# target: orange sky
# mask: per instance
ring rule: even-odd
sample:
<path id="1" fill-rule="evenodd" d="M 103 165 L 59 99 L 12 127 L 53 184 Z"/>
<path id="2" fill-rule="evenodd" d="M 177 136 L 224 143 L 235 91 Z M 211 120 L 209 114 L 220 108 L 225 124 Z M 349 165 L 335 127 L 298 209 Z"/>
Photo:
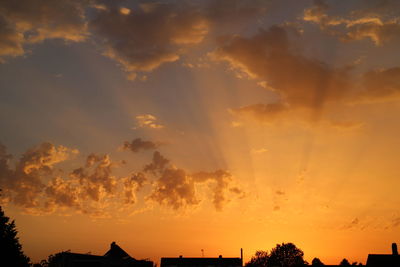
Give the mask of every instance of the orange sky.
<path id="1" fill-rule="evenodd" d="M 397 48 L 400 40 L 400 2 L 379 0 L 323 1 L 233 1 L 223 0 L 175 1 L 86 1 L 48 0 L 39 2 L 22 0 L 16 4 L 7 0 L 0 3 L 0 151 L 0 187 L 3 191 L 1 203 L 9 217 L 15 219 L 23 249 L 34 262 L 43 259 L 50 254 L 70 249 L 75 252 L 103 254 L 113 240 L 132 256 L 157 261 L 164 256 L 200 256 L 203 248 L 206 256 L 240 256 L 240 248 L 244 248 L 245 260 L 249 260 L 256 250 L 271 250 L 277 243 L 292 242 L 304 251 L 307 261 L 317 257 L 327 264 L 337 264 L 344 258 L 365 263 L 368 253 L 390 253 L 390 244 L 400 239 L 399 185 L 400 83 L 400 55 Z"/>

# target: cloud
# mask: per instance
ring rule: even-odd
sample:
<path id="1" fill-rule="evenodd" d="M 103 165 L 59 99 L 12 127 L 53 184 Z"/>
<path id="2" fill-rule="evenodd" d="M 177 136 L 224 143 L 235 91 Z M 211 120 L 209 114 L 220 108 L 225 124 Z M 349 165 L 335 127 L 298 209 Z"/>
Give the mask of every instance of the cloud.
<path id="1" fill-rule="evenodd" d="M 213 172 L 208 172 L 202 171 L 191 174 L 187 171 L 181 168 L 175 166 L 159 152 L 154 151 L 152 162 L 144 167 L 144 172 L 153 174 L 155 177 L 155 188 L 148 198 L 157 202 L 160 204 L 168 206 L 174 209 L 179 209 L 199 204 L 201 200 L 198 197 L 196 193 L 196 185 L 210 182 L 213 199 L 212 203 L 217 211 L 221 211 L 223 207 L 229 200 L 226 195 L 227 195 L 228 191 L 243 198 L 244 193 L 239 187 L 230 187 L 232 180 L 232 175 L 228 172 L 224 170 L 217 170 Z"/>
<path id="2" fill-rule="evenodd" d="M 351 222 L 344 226 L 343 229 L 350 229 L 354 228 L 359 227 L 360 223 L 360 220 L 358 218 L 354 218 Z"/>
<path id="3" fill-rule="evenodd" d="M 9 161 L 12 157 L 7 154 L 4 146 L 0 146 L 0 186 L 4 191 L 4 195 L 8 198 L 15 204 L 28 209 L 38 207 L 40 204 L 39 200 L 42 192 L 45 187 L 45 183 L 44 178 L 52 176 L 54 173 L 54 165 L 68 159 L 73 155 L 78 153 L 78 151 L 74 149 L 70 149 L 61 145 L 57 147 L 50 143 L 46 142 L 35 147 L 28 149 L 15 164 L 15 168 L 11 168 L 9 165 Z"/>
<path id="4" fill-rule="evenodd" d="M 280 120 L 285 117 L 294 116 L 307 121 L 320 115 L 327 109 L 337 105 L 382 101 L 398 98 L 400 90 L 400 69 L 396 67 L 368 71 L 358 76 L 353 75 L 350 67 L 346 66 L 339 68 L 335 68 L 319 60 L 307 58 L 294 50 L 296 46 L 295 39 L 284 26 L 273 26 L 266 30 L 261 29 L 258 33 L 250 37 L 245 37 L 234 35 L 221 39 L 218 47 L 210 55 L 214 60 L 228 63 L 230 68 L 241 72 L 251 79 L 258 81 L 264 81 L 268 86 L 268 90 L 272 90 L 278 97 L 278 101 L 271 103 L 264 103 L 252 104 L 230 109 L 233 114 L 239 116 L 248 116 L 256 119 L 261 122 L 271 123 Z M 343 123 L 331 121 L 330 126 L 350 129 L 352 127 L 361 125 L 347 125 Z M 309 116 L 309 111 L 314 116 Z M 314 15 L 319 13 L 315 11 Z"/>
<path id="5" fill-rule="evenodd" d="M 363 74 L 362 79 L 363 86 L 364 90 L 361 91 L 356 97 L 361 100 L 372 101 L 377 101 L 391 99 L 396 98 L 397 100 L 400 96 L 400 67 L 395 67 L 393 68 L 382 69 L 372 70 L 367 72 Z"/>
<path id="6" fill-rule="evenodd" d="M 137 172 L 139 173 L 135 173 L 129 177 L 124 180 L 124 190 L 125 204 L 132 204 L 136 203 L 136 193 L 143 187 L 147 180 L 146 176 L 141 172 Z"/>
<path id="7" fill-rule="evenodd" d="M 142 2 L 133 10 L 113 3 L 97 9 L 94 19 L 89 22 L 90 28 L 93 34 L 101 43 L 104 55 L 118 62 L 127 73 L 129 79 L 134 80 L 139 72 L 151 72 L 164 64 L 177 61 L 193 47 L 202 43 L 211 31 L 219 29 L 231 30 L 238 28 L 252 20 L 256 20 L 258 15 L 265 14 L 268 2 L 257 0 L 248 1 L 230 0 L 213 0 L 197 2 L 190 1 L 170 2 Z"/>
<path id="8" fill-rule="evenodd" d="M 47 212 L 54 212 L 57 208 L 61 207 L 74 208 L 78 210 L 82 209 L 81 205 L 80 192 L 79 188 L 70 180 L 65 180 L 60 177 L 55 177 L 47 184 L 44 190 L 45 196 L 45 202 L 44 207 Z"/>
<path id="9" fill-rule="evenodd" d="M 32 44 L 39 43 L 47 39 L 62 39 L 66 41 L 78 42 L 85 40 L 88 34 L 85 18 L 85 8 L 89 1 L 67 0 L 49 0 L 37 1 L 21 0 L 17 2 L 10 0 L 5 0 L 0 2 L 0 57 L 9 56 L 18 56 L 23 55 L 26 51 L 24 47 L 27 44 Z"/>
<path id="10" fill-rule="evenodd" d="M 224 205 L 229 201 L 226 197 L 226 192 L 232 179 L 232 175 L 228 172 L 224 170 L 218 170 L 214 172 L 204 172 L 204 171 L 193 174 L 193 179 L 197 182 L 202 183 L 208 181 L 213 181 L 215 184 L 213 190 L 213 202 L 212 200 L 214 206 L 217 211 L 222 211 Z M 231 192 L 238 194 L 241 194 L 240 189 L 235 187 Z"/>
<path id="11" fill-rule="evenodd" d="M 280 102 L 265 105 L 261 104 L 241 108 L 235 111 L 242 113 L 253 113 L 261 118 L 265 117 L 270 118 L 285 111 L 287 107 L 302 107 L 316 109 L 324 105 L 324 103 L 341 99 L 350 86 L 349 83 L 347 69 L 338 69 L 332 68 L 320 61 L 306 58 L 299 54 L 293 52 L 288 34 L 284 27 L 278 26 L 273 26 L 267 30 L 260 30 L 257 34 L 252 37 L 231 36 L 221 42 L 219 47 L 211 54 L 215 60 L 228 62 L 232 68 L 240 70 L 251 78 L 266 81 L 270 87 L 272 87 L 281 98 Z"/>
<path id="12" fill-rule="evenodd" d="M 108 196 L 112 196 L 116 189 L 117 183 L 116 177 L 112 173 L 112 169 L 118 164 L 113 162 L 112 162 L 108 154 L 102 155 L 90 154 L 87 158 L 86 165 L 82 167 L 76 169 L 71 172 L 71 177 L 78 180 L 81 187 L 82 193 L 84 199 L 88 198 L 94 201 L 99 201 L 104 198 Z"/>
<path id="13" fill-rule="evenodd" d="M 176 210 L 177 209 L 192 205 L 196 205 L 200 202 L 196 196 L 195 187 L 193 179 L 187 174 L 185 170 L 171 167 L 163 170 L 159 178 L 157 179 L 155 188 L 149 197 L 151 199 L 157 202 L 171 207 Z"/>
<path id="14" fill-rule="evenodd" d="M 267 122 L 271 122 L 275 121 L 285 114 L 288 109 L 288 108 L 285 104 L 281 103 L 270 103 L 268 104 L 256 104 L 240 107 L 235 109 L 231 109 L 231 112 L 236 115 L 243 116 L 251 116 L 255 118 L 260 121 Z"/>
<path id="15" fill-rule="evenodd" d="M 265 148 L 261 148 L 259 149 L 251 149 L 251 153 L 257 155 L 259 155 L 267 152 L 269 150 Z"/>
<path id="16" fill-rule="evenodd" d="M 189 49 L 194 45 L 200 44 L 209 32 L 211 26 L 228 24 L 232 28 L 256 19 L 258 15 L 265 13 L 266 1 L 254 0 L 245 2 L 237 0 L 217 0 L 197 2 L 183 1 L 178 3 L 170 2 L 144 2 L 138 3 L 122 1 L 64 0 L 43 0 L 38 2 L 27 0 L 19 0 L 17 4 L 14 0 L 5 0 L 0 2 L 0 59 L 9 56 L 15 57 L 23 55 L 27 52 L 25 47 L 30 44 L 36 44 L 48 39 L 61 39 L 66 41 L 77 42 L 86 40 L 91 37 L 100 44 L 104 54 L 118 62 L 128 74 L 128 78 L 132 79 L 136 78 L 136 72 L 150 72 L 165 63 L 177 61 Z"/>
<path id="17" fill-rule="evenodd" d="M 196 192 L 197 184 L 208 184 L 216 210 L 221 211 L 229 199 L 228 195 L 234 195 L 240 198 L 244 197 L 244 192 L 237 186 L 232 186 L 232 175 L 223 169 L 212 172 L 199 172 L 192 174 L 186 170 L 175 166 L 158 151 L 154 152 L 151 162 L 145 165 L 141 170 L 132 172 L 129 176 L 122 176 L 118 177 L 113 173 L 115 169 L 121 166 L 121 162 L 112 161 L 108 154 L 89 154 L 82 166 L 69 172 L 54 167 L 59 163 L 72 158 L 79 151 L 61 146 L 56 146 L 45 142 L 26 151 L 15 164 L 15 168 L 10 168 L 11 155 L 7 153 L 6 147 L 0 144 L 0 187 L 2 191 L 2 203 L 10 202 L 20 207 L 32 214 L 46 214 L 58 212 L 63 213 L 73 211 L 98 217 L 110 216 L 115 209 L 121 210 L 130 209 L 137 201 L 137 194 L 147 185 L 151 186 L 150 193 L 144 194 L 144 198 L 176 210 L 200 204 L 201 200 Z"/>
<path id="18" fill-rule="evenodd" d="M 161 144 L 159 143 L 154 142 L 150 141 L 145 141 L 140 138 L 136 138 L 131 142 L 125 141 L 122 148 L 124 150 L 128 150 L 134 152 L 134 153 L 146 150 L 153 150 L 158 148 Z"/>
<path id="19" fill-rule="evenodd" d="M 386 1 L 386 4 L 376 6 L 375 8 L 364 9 L 353 11 L 351 15 L 347 17 L 332 16 L 327 14 L 330 8 L 328 4 L 321 0 L 315 0 L 313 6 L 305 10 L 304 13 L 303 20 L 315 23 L 319 25 L 321 29 L 331 35 L 336 36 L 343 41 L 351 41 L 369 39 L 375 43 L 375 45 L 382 45 L 400 37 L 400 17 L 396 13 L 397 17 L 383 19 L 388 16 L 389 12 L 388 7 L 391 5 L 396 6 L 390 1 Z"/>
<path id="20" fill-rule="evenodd" d="M 157 124 L 157 119 L 154 115 L 148 114 L 144 114 L 140 115 L 137 115 L 136 117 L 137 127 L 142 128 L 161 129 L 165 126 L 158 123 Z"/>
<path id="21" fill-rule="evenodd" d="M 149 72 L 157 68 L 164 63 L 177 61 L 183 52 L 184 48 L 191 45 L 200 43 L 208 32 L 208 22 L 201 16 L 197 10 L 166 3 L 142 3 L 140 7 L 133 12 L 121 12 L 121 9 L 116 7 L 109 7 L 97 10 L 96 16 L 90 23 L 90 28 L 102 42 L 105 55 L 117 61 L 123 68 L 134 79 L 136 72 Z"/>
<path id="22" fill-rule="evenodd" d="M 161 155 L 162 154 L 158 151 L 156 151 L 153 153 L 152 162 L 146 165 L 145 166 L 143 170 L 146 172 L 150 172 L 154 174 L 161 173 L 167 168 L 170 163 L 170 160 Z"/>

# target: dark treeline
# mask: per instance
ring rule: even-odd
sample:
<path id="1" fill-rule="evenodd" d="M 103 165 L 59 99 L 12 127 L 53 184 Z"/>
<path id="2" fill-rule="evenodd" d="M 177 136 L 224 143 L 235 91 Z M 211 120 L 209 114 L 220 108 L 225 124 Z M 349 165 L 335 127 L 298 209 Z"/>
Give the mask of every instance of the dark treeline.
<path id="1" fill-rule="evenodd" d="M 310 265 L 304 258 L 304 254 L 302 250 L 298 248 L 292 243 L 281 243 L 283 244 L 278 244 L 270 251 L 262 251 L 264 250 L 257 251 L 250 261 L 245 264 L 245 267 L 290 267 L 305 266 Z M 362 263 L 354 262 L 352 264 L 345 258 L 340 262 L 339 266 L 362 266 Z M 319 258 L 314 258 L 311 263 L 311 266 L 326 266 Z"/>

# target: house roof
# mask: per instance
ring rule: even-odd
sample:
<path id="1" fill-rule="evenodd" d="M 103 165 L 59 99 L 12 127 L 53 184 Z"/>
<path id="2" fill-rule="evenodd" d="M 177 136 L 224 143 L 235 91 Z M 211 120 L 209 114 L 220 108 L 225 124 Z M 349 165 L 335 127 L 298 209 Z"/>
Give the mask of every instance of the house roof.
<path id="1" fill-rule="evenodd" d="M 389 267 L 399 267 L 400 265 L 400 255 L 386 254 L 369 254 L 368 257 L 366 265 L 369 266 Z"/>
<path id="2" fill-rule="evenodd" d="M 112 242 L 110 246 L 110 249 L 103 255 L 106 257 L 108 257 L 116 259 L 134 259 L 128 254 L 120 247 L 114 242 Z"/>

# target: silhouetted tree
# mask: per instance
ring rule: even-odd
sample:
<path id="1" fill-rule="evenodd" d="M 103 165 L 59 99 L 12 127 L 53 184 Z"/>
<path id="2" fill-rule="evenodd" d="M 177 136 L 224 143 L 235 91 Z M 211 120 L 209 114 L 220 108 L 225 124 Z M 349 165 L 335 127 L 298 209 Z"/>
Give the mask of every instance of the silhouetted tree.
<path id="1" fill-rule="evenodd" d="M 62 260 L 63 254 L 68 253 L 71 251 L 69 250 L 65 251 L 63 251 L 58 253 L 49 255 L 47 259 L 40 262 L 40 266 L 43 267 L 58 267 L 60 262 L 62 262 Z"/>
<path id="2" fill-rule="evenodd" d="M 269 255 L 267 251 L 256 251 L 255 256 L 252 257 L 250 261 L 245 264 L 245 267 L 268 267 L 269 265 L 268 266 Z"/>
<path id="3" fill-rule="evenodd" d="M 306 264 L 305 260 L 303 258 L 304 254 L 303 251 L 298 248 L 292 243 L 282 243 L 281 245 L 277 244 L 275 248 L 272 249 L 269 256 L 269 260 L 270 266 L 290 267 L 295 266 L 302 266 Z"/>
<path id="4" fill-rule="evenodd" d="M 30 259 L 23 254 L 22 247 L 17 236 L 17 232 L 14 221 L 10 222 L 10 218 L 6 216 L 3 211 L 0 205 L 0 250 L 2 255 L 0 260 L 2 264 L 2 266 L 7 267 L 26 267 L 30 266 Z"/>
<path id="5" fill-rule="evenodd" d="M 341 262 L 340 265 L 341 266 L 351 266 L 349 262 L 345 257 Z"/>
<path id="6" fill-rule="evenodd" d="M 324 265 L 320 259 L 319 258 L 315 258 L 312 260 L 312 264 L 310 265 L 315 266 L 324 266 Z"/>
<path id="7" fill-rule="evenodd" d="M 303 251 L 298 248 L 292 243 L 283 243 L 281 244 L 277 244 L 275 248 L 272 249 L 270 253 L 263 251 L 257 251 L 255 255 L 251 259 L 245 266 L 248 267 L 288 267 L 303 266 L 308 264 L 303 258 L 304 254 Z"/>

